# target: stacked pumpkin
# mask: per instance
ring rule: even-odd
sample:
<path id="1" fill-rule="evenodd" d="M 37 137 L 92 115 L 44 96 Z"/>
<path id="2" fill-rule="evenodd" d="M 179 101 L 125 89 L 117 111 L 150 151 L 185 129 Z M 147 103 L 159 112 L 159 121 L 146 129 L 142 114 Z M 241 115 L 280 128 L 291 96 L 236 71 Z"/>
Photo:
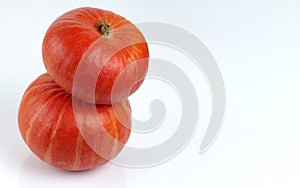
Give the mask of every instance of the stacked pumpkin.
<path id="1" fill-rule="evenodd" d="M 129 138 L 131 127 L 131 108 L 127 98 L 139 88 L 143 81 L 147 72 L 149 55 L 147 43 L 141 32 L 129 21 L 119 15 L 109 11 L 86 7 L 69 11 L 55 20 L 49 28 L 45 35 L 42 48 L 43 59 L 47 72 L 36 79 L 27 89 L 24 94 L 19 108 L 18 119 L 20 132 L 25 142 L 34 154 L 47 163 L 59 168 L 77 171 L 91 169 L 105 163 L 116 156 L 122 149 Z"/>

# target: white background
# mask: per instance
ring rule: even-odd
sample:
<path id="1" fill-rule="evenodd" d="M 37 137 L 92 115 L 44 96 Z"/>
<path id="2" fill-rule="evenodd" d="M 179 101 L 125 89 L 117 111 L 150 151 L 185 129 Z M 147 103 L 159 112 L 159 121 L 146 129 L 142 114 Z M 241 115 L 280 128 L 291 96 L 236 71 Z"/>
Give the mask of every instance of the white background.
<path id="1" fill-rule="evenodd" d="M 218 187 L 243 188 L 264 187 L 300 187 L 300 79 L 300 2 L 296 0 L 214 0 L 210 1 L 198 0 L 156 0 L 148 1 L 132 0 L 74 1 L 16 0 L 14 1 L 0 1 L 0 59 L 1 63 L 0 78 L 0 187 L 119 187 L 202 187 L 209 188 Z M 195 85 L 200 100 L 199 126 L 190 143 L 184 150 L 172 159 L 158 166 L 142 169 L 125 168 L 109 164 L 91 171 L 77 173 L 67 172 L 53 168 L 37 159 L 24 144 L 18 131 L 17 120 L 18 105 L 26 88 L 36 77 L 45 72 L 42 61 L 41 48 L 44 33 L 55 18 L 67 11 L 81 6 L 92 6 L 113 11 L 136 23 L 140 22 L 155 21 L 177 25 L 191 32 L 204 42 L 216 59 L 224 77 L 227 99 L 227 110 L 222 130 L 213 147 L 204 154 L 199 154 L 199 147 L 208 122 L 211 107 L 209 89 L 202 73 L 193 69 L 191 62 L 181 54 L 176 54 L 172 49 L 150 46 L 151 56 L 171 60 L 187 72 Z M 168 115 L 164 125 L 155 133 L 147 135 L 132 134 L 128 144 L 137 147 L 144 147 L 162 142 L 170 136 L 170 130 L 175 131 L 180 113 L 180 104 L 171 88 L 167 97 L 162 93 L 161 98 L 166 100 Z M 156 97 L 158 89 L 169 89 L 165 84 L 149 80 L 143 86 L 131 99 L 134 116 L 138 119 L 147 119 L 149 115 L 149 105 L 152 99 Z"/>

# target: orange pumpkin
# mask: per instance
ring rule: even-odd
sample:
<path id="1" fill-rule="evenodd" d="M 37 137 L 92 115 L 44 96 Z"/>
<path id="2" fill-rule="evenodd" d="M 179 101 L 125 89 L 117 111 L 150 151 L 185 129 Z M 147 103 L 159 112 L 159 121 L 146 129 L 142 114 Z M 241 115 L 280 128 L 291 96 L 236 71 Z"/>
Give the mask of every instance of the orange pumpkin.
<path id="1" fill-rule="evenodd" d="M 148 59 L 149 57 L 148 46 L 143 35 L 135 25 L 121 16 L 110 11 L 94 8 L 86 7 L 69 11 L 58 18 L 51 24 L 45 35 L 42 47 L 43 60 L 48 73 L 51 75 L 55 82 L 69 93 L 80 99 L 91 103 L 102 104 L 110 104 L 125 100 L 140 87 L 146 75 L 148 68 Z M 117 88 L 112 89 L 119 74 L 127 68 L 121 79 L 123 84 L 118 84 Z"/>
<path id="2" fill-rule="evenodd" d="M 23 96 L 19 109 L 18 117 L 19 129 L 22 136 L 25 142 L 32 151 L 35 154 L 42 160 L 56 167 L 64 169 L 77 171 L 90 169 L 103 164 L 117 155 L 121 150 L 128 139 L 130 134 L 131 120 L 131 110 L 128 100 L 113 105 L 97 105 L 84 102 L 73 97 L 58 86 L 48 74 L 43 74 L 30 85 Z M 108 139 L 108 134 L 111 139 Z M 102 154 L 106 155 L 105 158 Z"/>

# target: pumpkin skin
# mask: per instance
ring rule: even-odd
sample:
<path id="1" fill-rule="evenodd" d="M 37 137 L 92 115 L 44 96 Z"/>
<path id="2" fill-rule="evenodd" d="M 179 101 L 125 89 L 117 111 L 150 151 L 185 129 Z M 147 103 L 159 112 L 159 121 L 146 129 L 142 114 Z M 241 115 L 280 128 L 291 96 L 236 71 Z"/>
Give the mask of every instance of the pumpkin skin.
<path id="1" fill-rule="evenodd" d="M 86 7 L 69 11 L 58 18 L 50 25 L 45 35 L 42 47 L 42 53 L 44 64 L 48 72 L 58 85 L 71 94 L 84 101 L 99 104 L 112 104 L 126 99 L 140 87 L 146 75 L 148 68 L 148 60 L 149 56 L 148 47 L 144 37 L 137 27 L 129 21 L 122 17 L 110 11 Z M 118 84 L 118 88 L 114 88 L 114 93 L 112 96 L 112 89 L 115 81 L 119 74 L 127 68 L 126 74 L 123 74 L 121 79 L 123 84 Z"/>
<path id="2" fill-rule="evenodd" d="M 19 129 L 23 139 L 35 155 L 47 163 L 62 169 L 76 171 L 87 170 L 104 164 L 110 159 L 116 156 L 122 149 L 129 137 L 131 124 L 131 110 L 128 100 L 113 105 L 97 105 L 88 103 L 74 98 L 58 86 L 48 74 L 43 74 L 34 81 L 27 89 L 24 94 L 19 108 L 18 117 Z M 105 135 L 109 135 L 112 140 L 108 139 Z M 76 106 L 77 110 L 73 111 Z M 116 116 L 115 110 L 118 112 Z"/>

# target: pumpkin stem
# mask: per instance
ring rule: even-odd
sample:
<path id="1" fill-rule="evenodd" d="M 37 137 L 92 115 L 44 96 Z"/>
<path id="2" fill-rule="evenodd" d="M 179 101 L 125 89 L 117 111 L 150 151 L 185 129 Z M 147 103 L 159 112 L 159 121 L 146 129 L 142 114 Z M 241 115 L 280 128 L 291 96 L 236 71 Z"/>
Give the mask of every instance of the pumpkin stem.
<path id="1" fill-rule="evenodd" d="M 110 25 L 105 22 L 104 20 L 100 20 L 101 22 L 102 23 L 97 26 L 99 31 L 102 36 L 105 35 L 105 36 L 109 36 L 110 33 L 112 29 Z"/>

